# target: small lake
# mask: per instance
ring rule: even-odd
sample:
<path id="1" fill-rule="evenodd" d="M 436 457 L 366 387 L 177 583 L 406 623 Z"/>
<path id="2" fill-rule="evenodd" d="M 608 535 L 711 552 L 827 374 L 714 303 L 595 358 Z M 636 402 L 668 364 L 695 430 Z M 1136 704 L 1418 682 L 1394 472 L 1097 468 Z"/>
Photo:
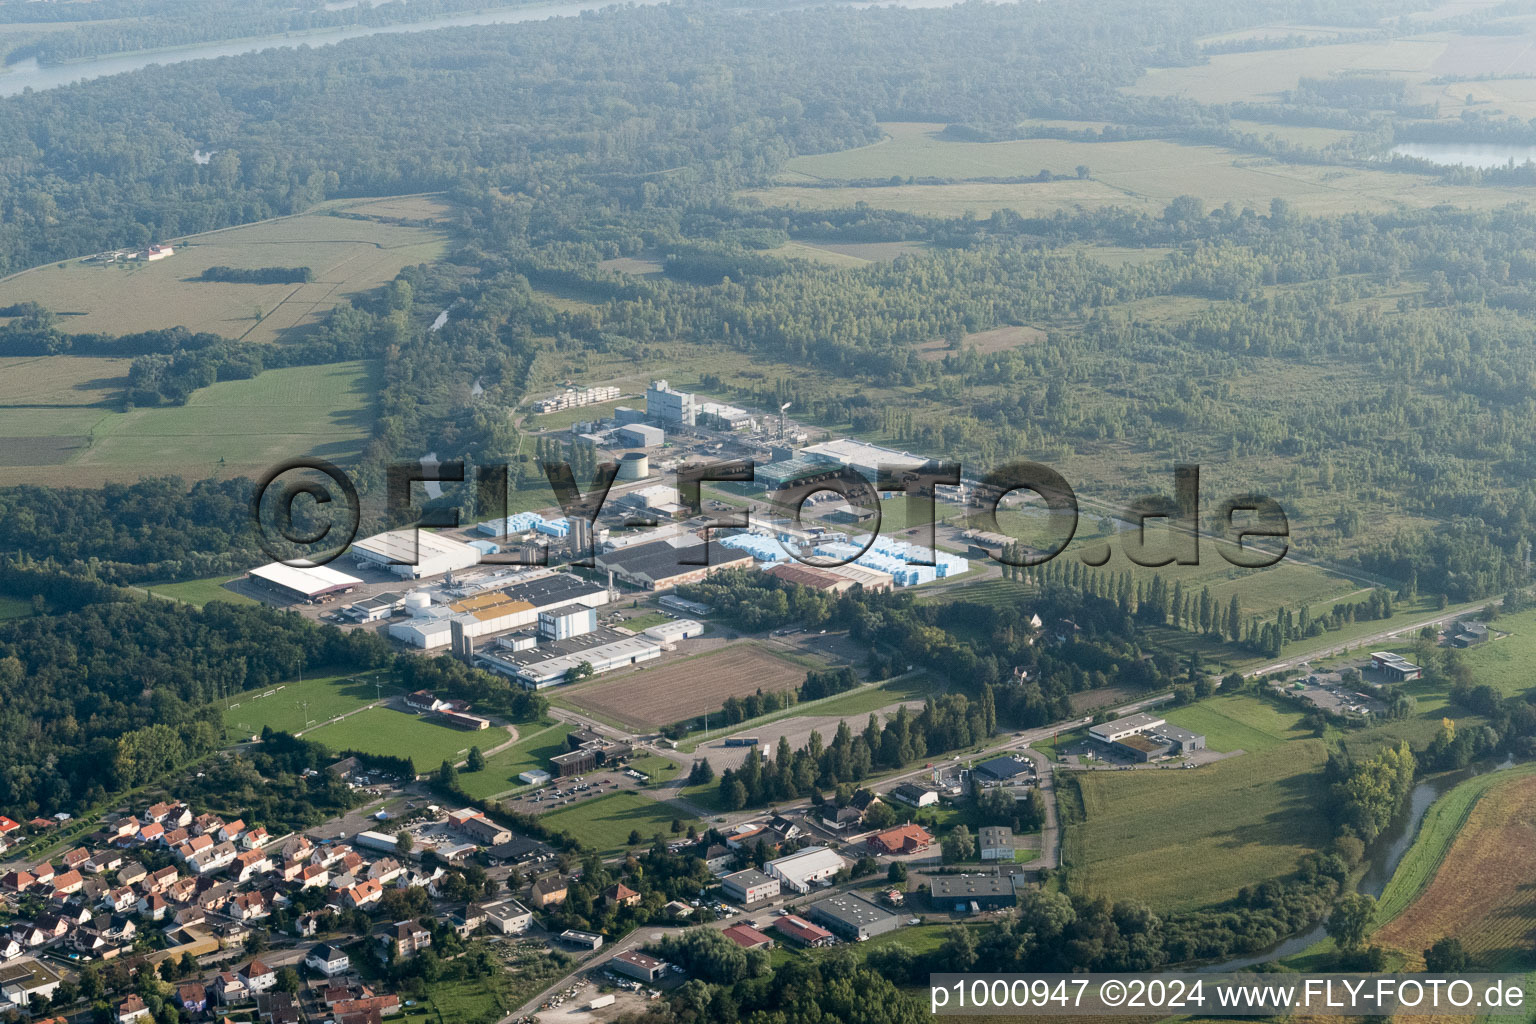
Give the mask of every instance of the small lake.
<path id="1" fill-rule="evenodd" d="M 1488 143 L 1403 143 L 1392 147 L 1391 155 L 1410 157 L 1448 166 L 1462 166 L 1481 169 L 1504 167 L 1512 160 L 1517 166 L 1536 159 L 1536 146 L 1522 146 Z"/>

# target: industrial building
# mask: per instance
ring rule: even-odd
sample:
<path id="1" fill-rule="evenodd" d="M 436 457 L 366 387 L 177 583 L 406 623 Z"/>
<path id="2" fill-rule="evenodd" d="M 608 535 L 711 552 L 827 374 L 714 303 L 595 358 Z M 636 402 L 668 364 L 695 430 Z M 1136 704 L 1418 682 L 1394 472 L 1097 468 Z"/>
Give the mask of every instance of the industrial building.
<path id="1" fill-rule="evenodd" d="M 609 960 L 606 966 L 608 970 L 647 983 L 653 982 L 665 976 L 667 966 L 665 962 L 636 951 L 626 951 L 620 953 Z"/>
<path id="2" fill-rule="evenodd" d="M 956 912 L 975 912 L 1014 906 L 1017 902 L 1019 888 L 1025 883 L 1023 874 L 962 874 L 958 875 L 938 875 L 930 877 L 930 897 L 935 907 L 951 905 Z"/>
<path id="3" fill-rule="evenodd" d="M 756 420 L 750 412 L 741 408 L 722 403 L 706 401 L 698 404 L 696 420 L 699 424 L 713 429 L 729 431 L 748 430 L 755 428 Z"/>
<path id="4" fill-rule="evenodd" d="M 516 899 L 507 898 L 498 901 L 482 904 L 480 908 L 485 917 L 487 926 L 504 935 L 513 935 L 524 934 L 532 924 L 533 914 Z"/>
<path id="5" fill-rule="evenodd" d="M 704 632 L 705 628 L 701 622 L 688 619 L 678 619 L 643 629 L 643 635 L 660 643 L 664 650 L 672 650 L 679 641 L 699 636 Z"/>
<path id="6" fill-rule="evenodd" d="M 806 893 L 816 884 L 829 881 L 849 863 L 844 858 L 828 847 L 813 845 L 793 854 L 767 862 L 765 866 L 767 874 L 778 879 L 783 886 L 797 893 Z"/>
<path id="7" fill-rule="evenodd" d="M 619 427 L 616 433 L 617 442 L 622 446 L 629 448 L 649 448 L 660 447 L 665 441 L 665 433 L 663 429 L 657 427 L 641 424 L 632 424 Z"/>
<path id="8" fill-rule="evenodd" d="M 798 457 L 807 461 L 834 464 L 854 470 L 873 484 L 877 482 L 880 469 L 897 473 L 912 472 L 928 464 L 931 459 L 849 438 L 842 438 L 800 449 Z"/>
<path id="9" fill-rule="evenodd" d="M 657 380 L 652 382 L 645 395 L 647 417 L 660 422 L 677 423 L 689 426 L 695 425 L 699 409 L 696 396 L 692 394 L 673 390 L 666 380 Z"/>
<path id="10" fill-rule="evenodd" d="M 485 592 L 444 605 L 414 602 L 408 596 L 406 604 L 413 616 L 406 621 L 392 624 L 388 629 L 391 637 L 415 647 L 428 650 L 448 645 L 452 640 L 455 620 L 459 623 L 464 636 L 469 640 L 534 625 L 539 621 L 540 613 L 578 606 L 593 609 L 609 603 L 606 587 L 582 579 L 570 573 L 544 571 L 525 575 L 521 580 L 502 590 Z"/>
<path id="11" fill-rule="evenodd" d="M 778 896 L 781 891 L 781 883 L 779 879 L 771 877 L 754 869 L 747 869 L 724 876 L 721 881 L 724 892 L 735 901 L 748 905 Z"/>
<path id="12" fill-rule="evenodd" d="M 897 915 L 853 893 L 841 893 L 815 902 L 809 907 L 809 918 L 836 935 L 850 941 L 860 941 L 893 931 L 900 926 L 901 920 Z"/>
<path id="13" fill-rule="evenodd" d="M 663 590 L 704 579 L 710 574 L 730 568 L 743 568 L 753 565 L 752 555 L 711 544 L 708 554 L 710 564 L 692 564 L 705 562 L 705 543 L 690 537 L 676 545 L 664 540 L 622 548 L 596 555 L 597 568 L 613 572 L 615 576 L 627 583 L 648 590 Z"/>
<path id="14" fill-rule="evenodd" d="M 969 570 L 969 563 L 965 558 L 937 549 L 924 549 L 903 541 L 886 538 L 877 538 L 863 551 L 860 544 L 841 541 L 825 541 L 813 547 L 813 553 L 818 556 L 888 573 L 896 586 L 916 586 L 939 579 L 952 578 Z"/>
<path id="15" fill-rule="evenodd" d="M 939 795 L 937 791 L 930 788 L 909 783 L 905 783 L 894 788 L 889 794 L 892 799 L 918 808 L 935 805 L 939 802 Z"/>
<path id="16" fill-rule="evenodd" d="M 337 614 L 349 621 L 357 623 L 368 623 L 380 621 L 393 615 L 405 605 L 405 594 L 401 592 L 384 592 L 353 603 L 340 610 Z"/>
<path id="17" fill-rule="evenodd" d="M 253 584 L 286 600 L 318 603 L 346 593 L 363 584 L 362 580 L 325 566 L 297 567 L 277 562 L 250 570 L 248 577 Z"/>
<path id="18" fill-rule="evenodd" d="M 497 641 L 488 649 L 475 652 L 475 661 L 477 665 L 513 678 L 529 689 L 542 689 L 565 681 L 568 672 L 585 664 L 590 666 L 593 675 L 659 658 L 664 647 L 654 639 L 607 627 L 600 627 L 566 639 L 525 646 L 515 637 Z"/>
<path id="19" fill-rule="evenodd" d="M 762 571 L 785 582 L 835 594 L 840 594 L 852 589 L 856 584 L 854 580 L 822 568 L 796 563 L 784 563 L 765 566 Z"/>
<path id="20" fill-rule="evenodd" d="M 1110 722 L 1091 726 L 1089 730 L 1090 740 L 1140 762 L 1147 762 L 1162 757 L 1205 749 L 1205 737 L 1170 724 L 1160 717 L 1149 714 L 1137 714 Z"/>
<path id="21" fill-rule="evenodd" d="M 583 604 L 540 611 L 538 615 L 538 630 L 540 638 L 552 640 L 564 640 L 591 632 L 597 628 L 596 610 Z"/>
<path id="22" fill-rule="evenodd" d="M 467 544 L 425 530 L 404 529 L 379 534 L 353 543 L 350 551 L 358 564 L 384 569 L 406 578 L 427 578 L 465 569 L 479 564 L 481 552 Z"/>
<path id="23" fill-rule="evenodd" d="M 551 765 L 556 776 L 563 778 L 586 773 L 600 766 L 611 765 L 628 757 L 632 752 L 632 746 L 625 742 L 611 739 L 588 729 L 575 729 L 566 738 L 567 751 L 550 757 Z"/>
<path id="24" fill-rule="evenodd" d="M 983 762 L 975 768 L 975 773 L 985 781 L 1002 782 L 1013 782 L 1021 776 L 1028 776 L 1034 773 L 1033 763 L 1026 758 L 1017 756 L 1003 756 Z"/>
<path id="25" fill-rule="evenodd" d="M 1375 652 L 1371 654 L 1372 667 L 1394 682 L 1402 682 L 1419 679 L 1423 676 L 1421 667 L 1393 652 Z"/>
<path id="26" fill-rule="evenodd" d="M 977 845 L 981 861 L 991 861 L 998 860 L 1010 862 L 1014 861 L 1015 841 L 1011 828 L 1004 826 L 984 826 L 978 830 Z"/>
<path id="27" fill-rule="evenodd" d="M 775 931 L 801 945 L 811 947 L 820 947 L 832 944 L 834 938 L 832 933 L 796 915 L 784 914 L 774 920 L 772 926 Z"/>

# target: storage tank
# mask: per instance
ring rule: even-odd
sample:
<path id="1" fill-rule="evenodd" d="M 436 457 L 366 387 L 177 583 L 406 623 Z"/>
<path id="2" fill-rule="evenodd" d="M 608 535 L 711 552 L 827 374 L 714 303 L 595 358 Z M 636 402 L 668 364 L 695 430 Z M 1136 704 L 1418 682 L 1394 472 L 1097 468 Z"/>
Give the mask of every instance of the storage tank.
<path id="1" fill-rule="evenodd" d="M 647 455 L 641 452 L 630 452 L 622 456 L 619 463 L 618 480 L 634 481 L 643 479 L 650 475 L 649 460 Z"/>
<path id="2" fill-rule="evenodd" d="M 406 610 L 409 614 L 416 615 L 430 606 L 431 598 L 429 594 L 424 592 L 413 592 L 406 595 L 404 604 Z"/>

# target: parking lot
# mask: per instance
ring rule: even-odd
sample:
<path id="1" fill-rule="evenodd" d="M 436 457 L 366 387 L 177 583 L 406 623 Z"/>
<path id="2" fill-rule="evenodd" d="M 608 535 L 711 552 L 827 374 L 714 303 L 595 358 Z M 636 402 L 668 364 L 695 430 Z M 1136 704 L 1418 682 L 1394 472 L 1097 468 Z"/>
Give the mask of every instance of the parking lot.
<path id="1" fill-rule="evenodd" d="M 541 788 L 505 802 L 508 807 L 521 813 L 538 813 L 550 811 L 599 796 L 617 792 L 623 784 L 629 783 L 632 788 L 639 781 L 633 777 L 642 773 L 621 769 L 595 772 L 580 776 L 552 780 Z"/>

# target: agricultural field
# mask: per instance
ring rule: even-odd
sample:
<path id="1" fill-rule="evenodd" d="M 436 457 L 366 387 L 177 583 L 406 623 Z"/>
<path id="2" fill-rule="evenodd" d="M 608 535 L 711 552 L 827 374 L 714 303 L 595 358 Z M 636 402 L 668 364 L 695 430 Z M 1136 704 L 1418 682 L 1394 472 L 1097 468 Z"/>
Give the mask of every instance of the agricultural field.
<path id="1" fill-rule="evenodd" d="M 359 712 L 340 721 L 313 729 L 306 733 L 306 738 L 325 745 L 334 752 L 357 750 L 368 753 L 411 758 L 418 772 L 435 770 L 443 760 L 461 761 L 471 746 L 480 746 L 483 751 L 506 741 L 508 737 L 504 730 L 496 727 L 480 732 L 470 732 L 427 721 L 415 715 L 378 706 Z"/>
<path id="2" fill-rule="evenodd" d="M 35 268 L 0 281 L 0 306 L 31 300 L 60 315 L 59 329 L 73 333 L 123 334 L 175 326 L 256 342 L 281 342 L 318 323 L 331 308 L 391 281 L 402 268 L 439 259 L 448 245 L 448 204 L 421 196 L 398 199 L 336 201 L 302 214 L 172 240 L 176 254 L 153 263 L 88 264 L 76 261 Z M 246 269 L 309 266 L 315 279 L 301 284 L 247 284 L 202 282 L 194 279 L 214 265 Z M 394 222 L 401 219 L 442 221 L 432 227 Z"/>
<path id="3" fill-rule="evenodd" d="M 223 715 L 228 742 L 239 742 L 259 733 L 268 726 L 275 730 L 296 733 L 307 728 L 307 723 L 321 723 L 372 703 L 381 696 L 386 698 L 402 692 L 380 673 L 323 676 L 284 684 L 267 691 L 241 693 L 227 701 Z"/>
<path id="4" fill-rule="evenodd" d="M 541 726 L 535 723 L 527 723 L 519 726 L 520 737 L 517 743 L 499 752 L 486 757 L 486 767 L 480 772 L 460 771 L 460 784 L 466 793 L 477 799 L 488 798 L 524 786 L 517 778 L 520 773 L 533 769 L 549 770 L 549 758 L 565 750 L 565 739 L 573 727 L 562 723 Z"/>
<path id="5" fill-rule="evenodd" d="M 943 140 L 944 124 L 885 123 L 886 140 L 852 150 L 793 158 L 776 185 L 743 194 L 767 205 L 829 210 L 865 202 L 872 206 L 940 216 L 985 215 L 996 209 L 1013 209 L 1026 216 L 1046 216 L 1059 211 L 1114 206 L 1158 212 L 1180 194 L 1199 194 L 1209 208 L 1228 202 L 1266 211 L 1272 198 L 1283 198 L 1305 212 L 1322 214 L 1403 208 L 1425 208 L 1444 203 L 1480 207 L 1497 206 L 1529 199 L 1521 190 L 1447 186 L 1430 177 L 1350 167 L 1294 164 L 1216 146 L 1183 144 L 1161 140 L 1086 142 L 1041 138 L 992 143 Z M 935 176 L 955 180 L 944 184 L 897 184 L 866 187 L 838 186 L 841 181 Z M 1032 177 L 1044 170 L 1069 179 L 1008 184 L 974 179 Z M 1176 70 L 1202 74 L 1207 66 Z M 1087 177 L 1077 177 L 1080 165 L 1088 170 Z"/>
<path id="6" fill-rule="evenodd" d="M 36 447 L 19 449 L 25 455 L 0 464 L 0 485 L 17 483 L 96 486 L 107 480 L 130 481 L 143 476 L 175 474 L 190 480 L 216 476 L 257 475 L 280 462 L 306 454 L 343 464 L 356 457 L 371 432 L 378 368 L 373 362 L 349 362 L 320 366 L 269 370 L 252 379 L 219 382 L 194 393 L 186 405 L 134 409 L 124 412 L 98 404 L 40 410 L 26 403 L 0 404 L 0 446 L 15 438 L 25 438 Z M 27 367 L 29 374 L 46 373 L 46 368 Z"/>
<path id="7" fill-rule="evenodd" d="M 739 643 L 708 653 L 672 661 L 665 665 L 583 685 L 561 694 L 562 700 L 579 709 L 588 710 L 640 730 L 652 729 L 719 709 L 727 697 L 744 697 L 758 691 L 773 692 L 794 689 L 805 680 L 806 668 L 751 643 Z"/>
<path id="8" fill-rule="evenodd" d="M 631 830 L 637 830 L 647 845 L 658 832 L 669 840 L 672 836 L 671 825 L 674 820 L 681 820 L 685 828 L 690 825 L 698 827 L 702 824 L 670 805 L 627 791 L 620 791 L 576 804 L 541 816 L 542 825 L 553 831 L 564 831 L 575 837 L 587 848 L 607 857 L 617 856 L 629 849 L 628 838 Z"/>
<path id="9" fill-rule="evenodd" d="M 1389 922 L 1405 910 L 1431 883 L 1474 808 L 1489 790 L 1532 772 L 1531 766 L 1523 766 L 1512 771 L 1497 771 L 1475 776 L 1457 785 L 1438 799 L 1425 814 L 1412 845 L 1400 861 L 1396 870 L 1378 900 L 1376 919 L 1379 924 Z"/>
<path id="10" fill-rule="evenodd" d="M 194 605 L 200 607 L 211 601 L 222 601 L 234 604 L 253 604 L 260 603 L 251 598 L 227 588 L 226 584 L 238 578 L 218 577 L 174 583 L 149 584 L 143 588 L 152 596 Z"/>
<path id="11" fill-rule="evenodd" d="M 1402 911 L 1374 932 L 1373 942 L 1401 952 L 1413 968 L 1422 963 L 1422 951 L 1443 936 L 1459 937 L 1479 970 L 1531 969 L 1536 939 L 1536 892 L 1530 881 L 1536 874 L 1536 773 L 1525 771 L 1498 779 L 1497 784 L 1487 786 L 1434 870 L 1432 879 Z M 1430 853 L 1410 869 L 1420 875 L 1427 872 Z M 1428 848 L 1440 842 L 1437 833 L 1419 837 Z M 1412 888 L 1412 879 L 1407 879 L 1400 888 Z"/>
<path id="12" fill-rule="evenodd" d="M 1184 910 L 1211 905 L 1234 896 L 1240 888 L 1292 872 L 1299 857 L 1322 846 L 1329 837 L 1328 823 L 1317 811 L 1323 798 L 1320 770 L 1326 759 L 1326 745 L 1319 739 L 1286 739 L 1277 730 L 1301 717 L 1281 715 L 1277 720 L 1228 708 L 1228 715 L 1250 719 L 1247 726 L 1275 741 L 1270 747 L 1188 771 L 1078 772 L 1058 776 L 1060 786 L 1078 786 L 1082 797 L 1082 822 L 1067 825 L 1063 849 L 1074 889 L 1097 896 L 1138 898 L 1159 910 Z"/>

